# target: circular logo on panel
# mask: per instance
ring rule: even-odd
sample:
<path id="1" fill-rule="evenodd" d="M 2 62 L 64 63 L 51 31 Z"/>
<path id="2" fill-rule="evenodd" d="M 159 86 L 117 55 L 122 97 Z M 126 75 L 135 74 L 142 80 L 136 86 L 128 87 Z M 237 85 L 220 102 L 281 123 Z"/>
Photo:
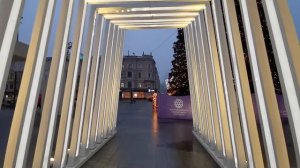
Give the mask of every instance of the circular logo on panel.
<path id="1" fill-rule="evenodd" d="M 178 109 L 182 108 L 183 106 L 183 100 L 181 99 L 176 99 L 174 102 L 174 106 Z"/>

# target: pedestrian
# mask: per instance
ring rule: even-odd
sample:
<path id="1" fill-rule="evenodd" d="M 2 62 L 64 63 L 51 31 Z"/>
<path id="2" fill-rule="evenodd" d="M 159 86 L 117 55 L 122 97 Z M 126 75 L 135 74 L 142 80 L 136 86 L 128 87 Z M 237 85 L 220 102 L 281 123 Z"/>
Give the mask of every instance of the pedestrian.
<path id="1" fill-rule="evenodd" d="M 41 108 L 42 99 L 41 94 L 39 94 L 37 108 L 41 109 L 39 108 Z"/>

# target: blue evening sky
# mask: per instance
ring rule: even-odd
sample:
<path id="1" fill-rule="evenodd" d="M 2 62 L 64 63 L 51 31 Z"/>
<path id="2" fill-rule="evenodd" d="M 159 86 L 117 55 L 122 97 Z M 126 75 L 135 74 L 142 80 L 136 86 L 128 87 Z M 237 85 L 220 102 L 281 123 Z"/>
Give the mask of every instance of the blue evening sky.
<path id="1" fill-rule="evenodd" d="M 176 41 L 177 31 L 176 29 L 152 29 L 148 30 L 127 30 L 125 35 L 124 54 L 128 56 L 128 50 L 130 54 L 135 53 L 135 55 L 142 55 L 142 53 L 148 54 L 152 53 L 153 56 L 156 62 L 157 67 L 161 81 L 167 79 L 171 68 L 172 68 L 171 62 L 173 58 L 173 42 Z"/>
<path id="2" fill-rule="evenodd" d="M 142 53 L 148 54 L 152 53 L 156 62 L 159 73 L 160 79 L 161 81 L 167 78 L 169 72 L 172 66 L 171 61 L 173 58 L 173 48 L 172 50 L 173 43 L 176 39 L 176 29 L 155 29 L 151 30 L 131 30 L 126 32 L 125 38 L 124 51 L 125 56 L 130 51 L 130 54 L 134 53 L 137 55 L 142 55 Z M 25 5 L 22 23 L 19 32 L 20 32 L 19 37 L 20 41 L 22 41 L 28 44 L 30 41 L 36 11 L 38 4 L 38 0 L 26 0 Z M 289 4 L 294 18 L 296 28 L 298 33 L 298 38 L 300 42 L 300 5 L 300 0 L 289 0 Z M 61 6 L 61 0 L 56 4 L 55 13 L 52 30 L 50 37 L 49 50 L 47 54 L 49 56 L 51 56 L 54 42 L 56 27 L 58 23 L 60 6 Z M 72 25 L 75 25 L 76 13 L 72 20 Z M 70 34 L 73 34 L 73 28 Z M 78 0 L 75 0 L 76 5 Z M 72 42 L 72 39 L 68 40 Z M 74 28 L 74 26 L 71 27 Z"/>

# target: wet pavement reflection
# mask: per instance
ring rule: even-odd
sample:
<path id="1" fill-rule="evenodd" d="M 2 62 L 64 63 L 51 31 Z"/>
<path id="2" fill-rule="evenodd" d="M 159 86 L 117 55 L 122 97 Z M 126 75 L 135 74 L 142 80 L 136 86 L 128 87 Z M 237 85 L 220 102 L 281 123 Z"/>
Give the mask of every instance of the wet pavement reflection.
<path id="1" fill-rule="evenodd" d="M 138 101 L 134 104 L 121 101 L 119 107 L 117 129 L 117 135 L 87 162 L 83 167 L 88 168 L 171 168 L 218 168 L 218 166 L 202 146 L 197 141 L 192 134 L 192 121 L 161 119 L 157 119 L 157 113 L 152 111 L 152 106 L 151 102 L 145 101 Z"/>

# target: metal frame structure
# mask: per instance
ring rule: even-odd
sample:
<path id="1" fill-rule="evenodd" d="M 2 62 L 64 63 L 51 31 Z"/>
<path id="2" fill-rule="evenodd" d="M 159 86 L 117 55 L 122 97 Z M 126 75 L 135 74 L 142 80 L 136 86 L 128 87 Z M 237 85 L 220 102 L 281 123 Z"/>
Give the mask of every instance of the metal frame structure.
<path id="1" fill-rule="evenodd" d="M 263 142 L 260 142 L 246 68 L 234 1 L 224 0 L 78 0 L 77 12 L 74 13 L 75 0 L 67 0 L 62 3 L 46 94 L 32 167 L 79 167 L 115 135 L 118 104 L 118 95 L 122 64 L 122 49 L 126 30 L 173 28 L 183 28 L 184 30 L 193 117 L 193 133 L 208 151 L 222 167 L 248 167 L 253 168 L 270 167 L 275 168 L 290 167 L 279 111 L 273 87 L 270 69 L 256 1 L 238 0 L 243 18 L 243 23 L 251 64 L 252 77 L 254 82 Z M 49 37 L 56 0 L 39 0 L 39 4 L 24 71 L 19 94 L 15 110 L 6 151 L 4 167 L 8 168 L 19 167 L 26 167 L 27 155 L 29 149 L 44 64 L 48 47 Z M 300 48 L 292 18 L 286 0 L 263 0 L 265 13 L 267 20 L 273 48 L 283 91 L 284 102 L 286 107 L 293 140 L 297 166 L 300 166 L 300 124 Z M 24 8 L 24 0 L 15 0 L 10 2 L 0 1 L 1 16 L 0 33 L 0 99 L 2 101 L 19 25 L 18 21 Z M 66 45 L 71 27 L 71 17 L 77 13 L 77 19 L 73 37 L 73 45 L 66 78 L 63 71 L 66 65 Z M 80 66 L 80 55 L 82 48 L 85 56 Z M 53 138 L 58 125 L 57 139 Z"/>

